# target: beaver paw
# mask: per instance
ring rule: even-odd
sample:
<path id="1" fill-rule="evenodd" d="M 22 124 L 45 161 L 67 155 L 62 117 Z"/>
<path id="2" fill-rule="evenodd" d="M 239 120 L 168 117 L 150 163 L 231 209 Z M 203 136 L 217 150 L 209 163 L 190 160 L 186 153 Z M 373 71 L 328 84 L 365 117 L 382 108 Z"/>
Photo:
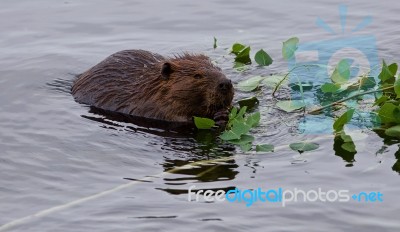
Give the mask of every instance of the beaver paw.
<path id="1" fill-rule="evenodd" d="M 229 120 L 229 111 L 228 109 L 224 109 L 215 113 L 213 118 L 215 122 L 215 125 L 219 127 L 220 128 L 225 128 L 226 125 Z"/>

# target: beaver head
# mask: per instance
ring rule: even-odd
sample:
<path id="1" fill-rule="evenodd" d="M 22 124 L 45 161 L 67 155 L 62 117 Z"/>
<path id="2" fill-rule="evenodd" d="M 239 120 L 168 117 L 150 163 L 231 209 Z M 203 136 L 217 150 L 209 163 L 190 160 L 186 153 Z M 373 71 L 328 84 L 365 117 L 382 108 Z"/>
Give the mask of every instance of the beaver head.
<path id="1" fill-rule="evenodd" d="M 215 66 L 207 56 L 190 54 L 186 53 L 164 61 L 159 63 L 160 78 L 161 80 L 160 91 L 164 96 L 173 111 L 172 114 L 190 118 L 194 116 L 212 118 L 216 112 L 227 108 L 231 106 L 234 93 L 231 81 L 224 75 L 219 67 Z"/>

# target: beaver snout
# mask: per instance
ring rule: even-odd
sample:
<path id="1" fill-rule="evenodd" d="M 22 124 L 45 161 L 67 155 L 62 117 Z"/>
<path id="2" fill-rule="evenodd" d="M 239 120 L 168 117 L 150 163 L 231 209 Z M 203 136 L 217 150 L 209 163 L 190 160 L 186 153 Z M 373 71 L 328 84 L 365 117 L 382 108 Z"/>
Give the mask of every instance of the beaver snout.
<path id="1" fill-rule="evenodd" d="M 219 83 L 218 88 L 221 93 L 225 95 L 230 94 L 228 93 L 232 92 L 233 86 L 231 82 L 231 80 L 227 80 L 229 79 L 225 80 L 224 80 Z"/>

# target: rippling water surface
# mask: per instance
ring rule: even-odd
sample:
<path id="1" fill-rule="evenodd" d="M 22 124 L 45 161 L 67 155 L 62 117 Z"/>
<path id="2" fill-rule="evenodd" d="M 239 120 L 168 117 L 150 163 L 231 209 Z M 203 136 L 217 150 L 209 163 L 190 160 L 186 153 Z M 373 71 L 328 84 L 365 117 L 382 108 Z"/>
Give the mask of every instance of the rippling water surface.
<path id="1" fill-rule="evenodd" d="M 266 126 L 267 122 L 287 115 L 262 113 L 263 124 L 257 130 L 257 143 L 273 143 L 277 148 L 273 154 L 243 154 L 233 146 L 210 143 L 209 135 L 198 133 L 176 133 L 115 120 L 92 111 L 89 107 L 75 103 L 69 92 L 69 88 L 75 76 L 115 52 L 124 49 L 143 49 L 169 55 L 183 51 L 203 52 L 217 61 L 227 75 L 235 82 L 253 75 L 286 72 L 287 67 L 280 54 L 281 42 L 295 35 L 305 42 L 329 38 L 333 36 L 314 24 L 319 16 L 336 31 L 341 31 L 338 9 L 339 4 L 347 2 L 329 1 L 185 1 L 181 0 L 161 1 L 98 1 L 2 0 L 0 13 L 0 231 L 246 231 L 400 231 L 398 194 L 400 190 L 399 163 L 400 154 L 398 142 L 384 140 L 373 132 L 361 131 L 354 136 L 358 152 L 353 159 L 333 150 L 332 136 L 298 134 L 294 126 L 283 123 Z M 292 203 L 285 207 L 272 203 L 257 203 L 248 208 L 242 203 L 214 202 L 188 202 L 187 189 L 194 184 L 197 189 L 265 188 L 346 189 L 352 191 L 381 191 L 384 195 L 384 202 L 366 203 L 353 201 L 346 203 L 303 202 Z M 354 28 L 366 16 L 372 16 L 374 22 L 357 33 L 373 35 L 376 39 L 379 58 L 398 61 L 400 51 L 398 26 L 400 5 L 395 1 L 347 1 L 348 13 L 346 28 Z M 232 60 L 223 49 L 238 41 L 252 45 L 253 50 L 264 48 L 276 59 L 271 67 L 241 74 L 232 69 Z M 290 150 L 286 144 L 307 139 L 321 144 L 319 150 L 300 155 Z M 220 48 L 212 50 L 212 36 L 218 37 Z M 261 97 L 261 106 L 269 106 L 270 96 Z M 248 96 L 237 92 L 236 99 Z"/>

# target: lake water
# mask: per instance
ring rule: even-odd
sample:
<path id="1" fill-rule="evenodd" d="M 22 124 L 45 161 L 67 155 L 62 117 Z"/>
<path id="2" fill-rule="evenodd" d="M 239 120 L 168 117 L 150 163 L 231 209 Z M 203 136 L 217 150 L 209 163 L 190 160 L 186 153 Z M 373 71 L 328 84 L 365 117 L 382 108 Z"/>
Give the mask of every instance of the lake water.
<path id="1" fill-rule="evenodd" d="M 299 37 L 302 42 L 313 42 L 336 37 L 314 23 L 319 16 L 341 36 L 341 29 L 338 6 L 343 3 L 347 4 L 346 36 L 367 35 L 375 37 L 378 58 L 394 62 L 400 57 L 398 4 L 394 1 L 287 1 L 245 1 L 229 0 L 207 1 L 162 0 L 148 1 L 98 1 L 2 0 L 0 11 L 0 219 L 0 231 L 259 231 L 400 231 L 400 223 L 398 195 L 400 191 L 399 143 L 383 139 L 373 132 L 366 130 L 353 130 L 353 136 L 358 152 L 353 158 L 334 151 L 332 135 L 298 133 L 295 122 L 267 124 L 271 121 L 284 120 L 288 115 L 281 112 L 268 113 L 262 110 L 262 124 L 256 131 L 258 143 L 275 144 L 276 152 L 263 154 L 244 153 L 232 146 L 210 143 L 205 135 L 197 133 L 175 133 L 114 120 L 90 111 L 89 107 L 76 103 L 68 91 L 75 74 L 81 73 L 114 52 L 126 49 L 144 49 L 167 55 L 186 51 L 203 52 L 218 62 L 226 74 L 234 83 L 257 74 L 267 75 L 287 71 L 287 64 L 281 57 L 282 42 L 293 36 Z M 248 208 L 244 203 L 189 201 L 187 191 L 193 185 L 198 189 L 278 189 L 337 190 L 346 189 L 351 193 L 380 191 L 383 195 L 383 202 L 290 202 L 283 208 L 280 203 L 257 202 Z M 232 67 L 232 58 L 224 48 L 228 48 L 235 42 L 251 44 L 253 51 L 263 48 L 275 59 L 271 67 L 238 74 Z M 320 144 L 319 150 L 299 154 L 288 148 L 288 143 L 306 140 Z M 372 23 L 358 32 L 351 32 L 367 16 L 372 16 Z M 267 93 L 259 99 L 264 110 L 271 101 Z M 219 48 L 212 49 L 214 36 L 218 38 Z M 237 92 L 236 100 L 250 95 Z"/>

